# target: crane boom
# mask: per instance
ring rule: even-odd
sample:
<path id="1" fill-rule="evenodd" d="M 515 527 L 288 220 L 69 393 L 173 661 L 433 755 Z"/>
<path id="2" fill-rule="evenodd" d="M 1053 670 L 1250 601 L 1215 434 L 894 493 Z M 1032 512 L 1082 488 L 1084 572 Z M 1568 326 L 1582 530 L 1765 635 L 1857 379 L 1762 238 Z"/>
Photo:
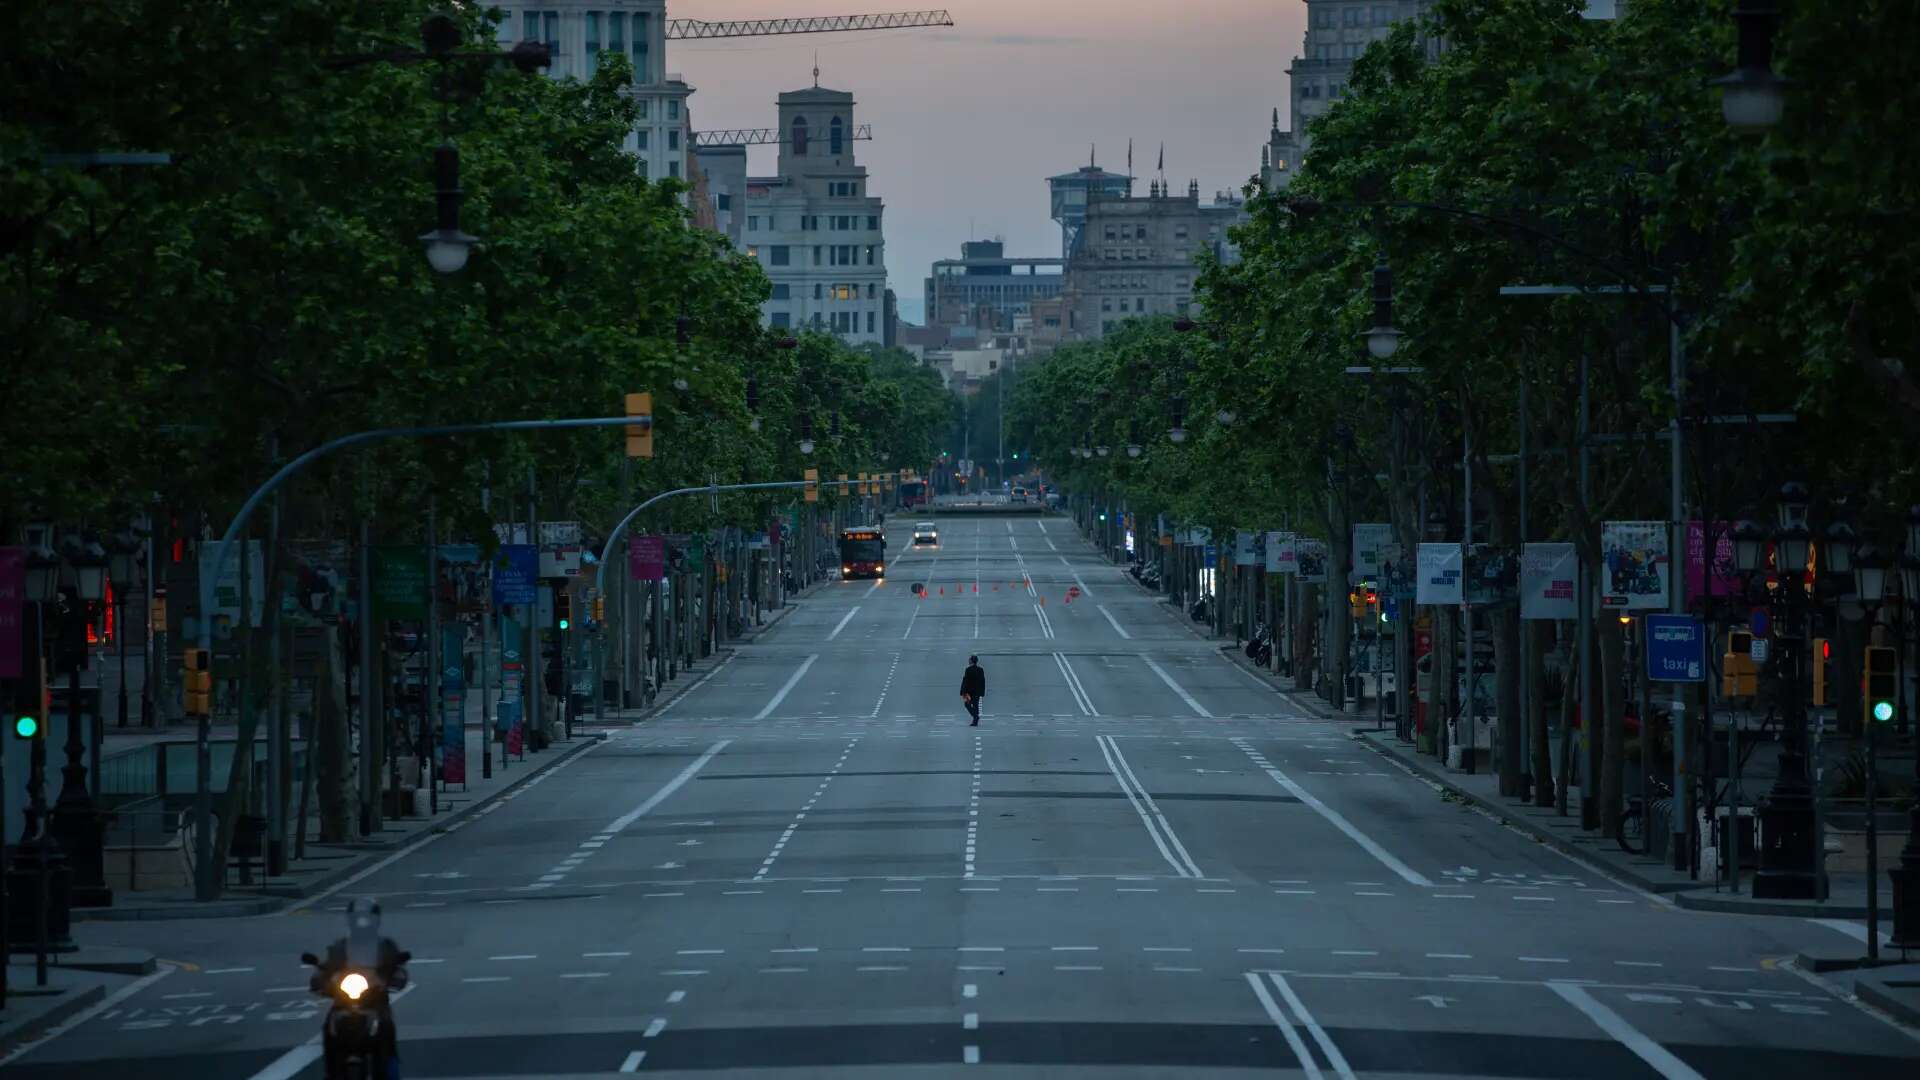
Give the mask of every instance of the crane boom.
<path id="1" fill-rule="evenodd" d="M 771 128 L 755 129 L 722 129 L 693 132 L 693 144 L 696 148 L 729 145 L 779 145 L 792 141 L 784 137 L 781 129 Z M 854 127 L 849 139 L 856 140 L 872 140 L 871 124 L 861 124 Z"/>
<path id="2" fill-rule="evenodd" d="M 666 40 L 689 40 L 813 33 L 936 27 L 951 27 L 954 23 L 948 11 L 942 10 L 856 15 L 775 18 L 711 22 L 697 19 L 668 19 L 665 34 Z"/>

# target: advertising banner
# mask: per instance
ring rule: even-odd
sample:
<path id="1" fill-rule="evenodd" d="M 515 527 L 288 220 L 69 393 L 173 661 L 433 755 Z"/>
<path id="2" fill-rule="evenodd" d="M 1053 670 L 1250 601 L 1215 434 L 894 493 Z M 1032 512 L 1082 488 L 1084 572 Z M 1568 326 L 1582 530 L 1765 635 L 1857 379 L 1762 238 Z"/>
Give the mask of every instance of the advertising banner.
<path id="1" fill-rule="evenodd" d="M 438 551 L 439 583 L 440 599 L 462 613 L 475 613 L 486 609 L 489 592 L 487 571 L 477 544 L 441 545 Z"/>
<path id="2" fill-rule="evenodd" d="M 0 679 L 18 678 L 23 672 L 22 624 L 25 594 L 25 547 L 0 547 Z"/>
<path id="3" fill-rule="evenodd" d="M 1266 562 L 1267 571 L 1273 573 L 1293 574 L 1297 572 L 1296 534 L 1289 531 L 1276 531 L 1268 533 L 1268 544 Z"/>
<path id="4" fill-rule="evenodd" d="M 499 621 L 500 635 L 501 691 L 496 710 L 496 731 L 501 735 L 508 753 L 517 755 L 523 752 L 523 729 L 522 720 L 526 671 L 522 651 L 523 630 L 517 620 L 503 615 Z"/>
<path id="5" fill-rule="evenodd" d="M 1235 534 L 1234 563 L 1235 567 L 1259 565 L 1260 561 L 1257 545 L 1258 534 L 1245 530 L 1237 530 Z"/>
<path id="6" fill-rule="evenodd" d="M 439 653 L 442 665 L 441 682 L 442 702 L 440 732 L 440 771 L 442 780 L 447 783 L 466 784 L 466 742 L 464 730 L 465 706 L 463 661 L 465 630 L 464 624 L 441 626 L 441 644 Z"/>
<path id="7" fill-rule="evenodd" d="M 1381 576 L 1386 558 L 1386 550 L 1394 543 L 1391 524 L 1363 523 L 1352 526 L 1352 571 L 1357 581 L 1375 581 Z"/>
<path id="8" fill-rule="evenodd" d="M 1513 602 L 1516 598 L 1519 575 L 1519 552 L 1504 546 L 1475 544 L 1467 554 L 1463 577 L 1464 598 L 1466 603 L 1481 606 L 1494 606 Z"/>
<path id="9" fill-rule="evenodd" d="M 1732 533 L 1733 525 L 1729 522 L 1712 523 L 1713 535 L 1710 554 L 1707 522 L 1695 520 L 1687 522 L 1686 539 L 1686 597 L 1696 599 L 1710 595 L 1714 597 L 1733 595 L 1738 574 Z"/>
<path id="10" fill-rule="evenodd" d="M 630 577 L 636 581 L 657 581 L 665 576 L 666 552 L 666 537 L 656 534 L 630 535 L 628 552 Z"/>
<path id="11" fill-rule="evenodd" d="M 1463 599 L 1462 572 L 1462 552 L 1459 543 L 1421 543 L 1418 548 L 1416 559 L 1416 603 L 1424 605 L 1459 605 Z"/>
<path id="12" fill-rule="evenodd" d="M 495 604 L 501 606 L 530 604 L 534 602 L 538 568 L 537 551 L 532 545 L 508 544 L 500 547 L 495 556 L 493 572 L 493 597 Z"/>
<path id="13" fill-rule="evenodd" d="M 1671 571 L 1667 523 L 1656 521 L 1604 522 L 1601 537 L 1602 564 L 1599 585 L 1601 609 L 1654 610 L 1666 608 Z"/>
<path id="14" fill-rule="evenodd" d="M 1522 618 L 1531 620 L 1572 619 L 1577 617 L 1576 581 L 1577 577 L 1577 557 L 1573 543 L 1528 543 L 1522 551 L 1520 589 Z"/>
<path id="15" fill-rule="evenodd" d="M 427 611 L 428 586 L 427 551 L 422 545 L 378 545 L 372 551 L 371 586 L 375 620 L 408 619 L 425 619 Z"/>
<path id="16" fill-rule="evenodd" d="M 1295 539 L 1295 560 L 1300 582 L 1304 584 L 1323 584 L 1329 581 L 1328 552 L 1327 546 L 1323 541 Z"/>
<path id="17" fill-rule="evenodd" d="M 1383 563 L 1377 586 L 1380 591 L 1396 603 L 1413 600 L 1415 594 L 1415 569 L 1412 560 L 1406 557 L 1398 543 L 1387 545 L 1383 550 Z"/>

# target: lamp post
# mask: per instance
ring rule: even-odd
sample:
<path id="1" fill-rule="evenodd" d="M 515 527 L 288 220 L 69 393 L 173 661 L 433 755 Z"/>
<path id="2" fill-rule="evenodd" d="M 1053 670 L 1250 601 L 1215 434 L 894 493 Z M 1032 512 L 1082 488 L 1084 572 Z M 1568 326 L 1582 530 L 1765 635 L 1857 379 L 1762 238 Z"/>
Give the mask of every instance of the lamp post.
<path id="1" fill-rule="evenodd" d="M 119 681 L 117 697 L 117 727 L 126 728 L 129 723 L 129 701 L 127 687 L 127 639 L 130 631 L 126 624 L 126 609 L 129 592 L 133 584 L 142 544 L 129 528 L 110 537 L 108 556 L 115 611 L 115 629 L 119 658 Z"/>
<path id="2" fill-rule="evenodd" d="M 1780 701 L 1785 723 L 1775 783 L 1758 808 L 1761 843 L 1753 897 L 1814 899 L 1818 894 L 1818 858 L 1814 798 L 1809 772 L 1807 718 L 1801 671 L 1804 657 L 1809 601 L 1804 585 L 1811 535 L 1807 525 L 1810 498 L 1805 484 L 1790 482 L 1781 487 L 1777 500 L 1778 523 L 1773 535 L 1778 584 L 1772 599 L 1783 617 L 1777 621 L 1781 640 L 1772 661 L 1781 688 Z"/>
<path id="3" fill-rule="evenodd" d="M 1383 253 L 1378 258 L 1373 271 L 1374 315 L 1373 325 L 1361 334 L 1372 357 L 1381 360 L 1390 359 L 1397 351 L 1402 334 L 1393 326 L 1393 304 L 1392 273 Z"/>
<path id="4" fill-rule="evenodd" d="M 87 629 L 89 606 L 104 602 L 109 563 L 103 548 L 96 542 L 69 535 L 63 543 L 65 561 L 72 571 L 75 584 L 61 590 L 66 605 L 54 652 L 58 667 L 68 674 L 68 704 L 61 791 L 54 806 L 49 827 L 68 858 L 72 870 L 71 903 L 80 907 L 110 906 L 113 893 L 105 886 L 102 843 L 104 827 L 88 788 L 87 745 L 91 740 L 97 748 L 98 737 L 88 741 L 83 735 L 82 674 L 89 664 Z"/>
<path id="5" fill-rule="evenodd" d="M 1778 9 L 1767 0 L 1740 0 L 1732 14 L 1738 29 L 1737 66 L 1733 72 L 1709 81 L 1708 85 L 1720 87 L 1723 118 L 1731 129 L 1746 134 L 1763 134 L 1778 124 L 1783 112 L 1785 80 L 1773 72 L 1771 65 L 1774 33 L 1778 22 Z"/>
<path id="6" fill-rule="evenodd" d="M 1899 865 L 1888 869 L 1892 887 L 1893 927 L 1891 945 L 1902 950 L 1920 949 L 1920 725 L 1916 725 L 1908 703 L 1905 671 L 1897 667 L 1895 700 L 1902 715 L 1902 724 L 1916 744 L 1915 777 L 1910 801 L 1908 838 L 1902 849 Z M 1920 613 L 1920 505 L 1914 505 L 1907 512 L 1905 549 L 1899 561 L 1901 599 L 1899 635 L 1896 641 L 1897 655 L 1905 657 L 1907 631 Z"/>

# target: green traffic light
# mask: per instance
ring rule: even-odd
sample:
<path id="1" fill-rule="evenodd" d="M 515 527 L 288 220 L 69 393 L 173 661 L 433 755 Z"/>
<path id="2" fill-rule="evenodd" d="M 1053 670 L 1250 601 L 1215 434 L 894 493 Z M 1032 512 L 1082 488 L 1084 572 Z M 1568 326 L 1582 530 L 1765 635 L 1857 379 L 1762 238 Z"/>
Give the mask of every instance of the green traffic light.
<path id="1" fill-rule="evenodd" d="M 564 630 L 562 631 L 569 629 L 570 625 L 570 620 L 563 618 L 559 620 L 559 629 Z"/>
<path id="2" fill-rule="evenodd" d="M 32 739 L 38 737 L 40 730 L 40 724 L 37 717 L 26 715 L 16 716 L 14 723 L 14 735 L 20 739 Z"/>
<path id="3" fill-rule="evenodd" d="M 1884 700 L 1873 703 L 1872 714 L 1876 721 L 1884 723 L 1889 722 L 1894 718 L 1895 710 L 1893 702 Z"/>

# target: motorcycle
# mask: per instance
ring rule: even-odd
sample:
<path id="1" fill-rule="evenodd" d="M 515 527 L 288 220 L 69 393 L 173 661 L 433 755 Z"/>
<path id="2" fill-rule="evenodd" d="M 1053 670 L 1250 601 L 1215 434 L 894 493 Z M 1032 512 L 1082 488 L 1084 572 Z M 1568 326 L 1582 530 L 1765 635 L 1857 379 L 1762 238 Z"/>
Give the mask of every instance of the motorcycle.
<path id="1" fill-rule="evenodd" d="M 373 906 L 370 918 L 350 907 L 348 936 L 330 950 L 325 962 L 311 953 L 303 953 L 300 960 L 316 970 L 309 984 L 314 993 L 328 997 L 332 1004 L 323 1023 L 323 1059 L 327 1080 L 384 1080 L 397 1074 L 390 994 L 403 990 L 408 982 L 405 966 L 412 954 L 401 949 L 383 956 L 383 941 L 378 932 L 378 907 Z"/>
<path id="2" fill-rule="evenodd" d="M 1262 623 L 1257 625 L 1252 636 L 1245 646 L 1245 655 L 1264 668 L 1270 666 L 1273 652 L 1273 646 L 1271 628 Z"/>
<path id="3" fill-rule="evenodd" d="M 1209 598 L 1203 597 L 1194 602 L 1189 609 L 1189 615 L 1195 622 L 1207 622 L 1210 618 L 1211 607 Z"/>

